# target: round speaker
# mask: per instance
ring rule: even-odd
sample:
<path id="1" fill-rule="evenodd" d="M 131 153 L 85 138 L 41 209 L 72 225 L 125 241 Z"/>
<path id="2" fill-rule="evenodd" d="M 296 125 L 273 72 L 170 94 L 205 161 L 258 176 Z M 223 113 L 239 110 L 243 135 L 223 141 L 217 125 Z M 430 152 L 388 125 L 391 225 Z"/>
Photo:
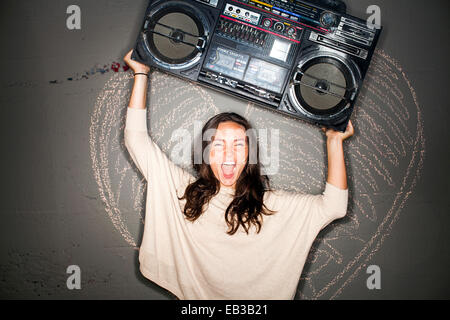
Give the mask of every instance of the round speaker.
<path id="1" fill-rule="evenodd" d="M 151 56 L 165 68 L 179 68 L 188 67 L 198 61 L 203 53 L 208 33 L 208 24 L 202 13 L 187 3 L 183 3 L 172 1 L 168 1 L 153 9 L 149 15 L 144 28 L 144 42 Z"/>
<path id="2" fill-rule="evenodd" d="M 353 65 L 344 59 L 329 53 L 319 51 L 302 59 L 297 67 L 297 71 L 294 75 L 293 83 L 290 89 L 290 99 L 294 106 L 320 118 L 322 116 L 331 116 L 335 115 L 348 106 L 356 91 L 357 87 L 358 72 Z"/>

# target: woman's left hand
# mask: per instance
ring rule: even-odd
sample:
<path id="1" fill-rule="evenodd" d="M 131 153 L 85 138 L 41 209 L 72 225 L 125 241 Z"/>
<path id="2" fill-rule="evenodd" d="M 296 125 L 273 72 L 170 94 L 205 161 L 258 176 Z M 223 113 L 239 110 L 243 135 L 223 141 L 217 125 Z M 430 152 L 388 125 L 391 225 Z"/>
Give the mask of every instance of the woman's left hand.
<path id="1" fill-rule="evenodd" d="M 333 139 L 336 138 L 341 140 L 342 141 L 343 141 L 350 137 L 354 134 L 354 129 L 350 119 L 346 128 L 345 132 L 337 131 L 333 129 L 329 128 L 322 127 L 322 130 L 326 135 L 328 139 L 333 138 Z"/>

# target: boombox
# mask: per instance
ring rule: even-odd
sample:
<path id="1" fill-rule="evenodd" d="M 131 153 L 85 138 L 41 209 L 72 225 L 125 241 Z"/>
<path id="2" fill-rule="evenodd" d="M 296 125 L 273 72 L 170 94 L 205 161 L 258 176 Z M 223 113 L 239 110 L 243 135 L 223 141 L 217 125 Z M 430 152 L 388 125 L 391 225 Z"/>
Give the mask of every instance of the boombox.
<path id="1" fill-rule="evenodd" d="M 335 1 L 338 5 L 329 5 L 331 0 L 314 1 L 280 0 L 275 1 L 241 0 L 158 0 L 150 2 L 132 55 L 132 59 L 171 74 L 224 92 L 287 115 L 344 132 L 347 125 L 381 31 L 381 27 L 368 26 L 366 21 L 346 14 L 344 3 Z"/>

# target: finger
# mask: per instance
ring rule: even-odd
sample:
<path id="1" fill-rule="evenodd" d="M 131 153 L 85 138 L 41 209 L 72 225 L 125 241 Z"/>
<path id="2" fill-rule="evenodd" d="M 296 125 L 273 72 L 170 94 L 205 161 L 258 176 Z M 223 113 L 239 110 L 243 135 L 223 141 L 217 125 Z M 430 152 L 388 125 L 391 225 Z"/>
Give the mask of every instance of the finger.
<path id="1" fill-rule="evenodd" d="M 348 130 L 351 135 L 353 135 L 354 131 L 354 128 L 352 123 L 350 119 L 348 125 Z"/>
<path id="2" fill-rule="evenodd" d="M 346 128 L 345 132 L 343 134 L 343 140 L 345 140 L 353 135 L 353 131 L 354 132 L 352 123 L 349 121 Z"/>
<path id="3" fill-rule="evenodd" d="M 124 61 L 128 63 L 128 61 L 130 61 L 133 50 L 132 48 L 125 56 L 124 59 Z"/>

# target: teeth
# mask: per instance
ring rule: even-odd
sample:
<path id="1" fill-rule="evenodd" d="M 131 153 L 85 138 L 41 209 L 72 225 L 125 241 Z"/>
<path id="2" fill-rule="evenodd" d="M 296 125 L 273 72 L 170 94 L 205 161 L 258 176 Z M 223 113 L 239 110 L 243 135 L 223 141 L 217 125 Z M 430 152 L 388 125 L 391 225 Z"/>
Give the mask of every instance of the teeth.
<path id="1" fill-rule="evenodd" d="M 224 162 L 223 165 L 235 165 L 235 162 Z"/>

